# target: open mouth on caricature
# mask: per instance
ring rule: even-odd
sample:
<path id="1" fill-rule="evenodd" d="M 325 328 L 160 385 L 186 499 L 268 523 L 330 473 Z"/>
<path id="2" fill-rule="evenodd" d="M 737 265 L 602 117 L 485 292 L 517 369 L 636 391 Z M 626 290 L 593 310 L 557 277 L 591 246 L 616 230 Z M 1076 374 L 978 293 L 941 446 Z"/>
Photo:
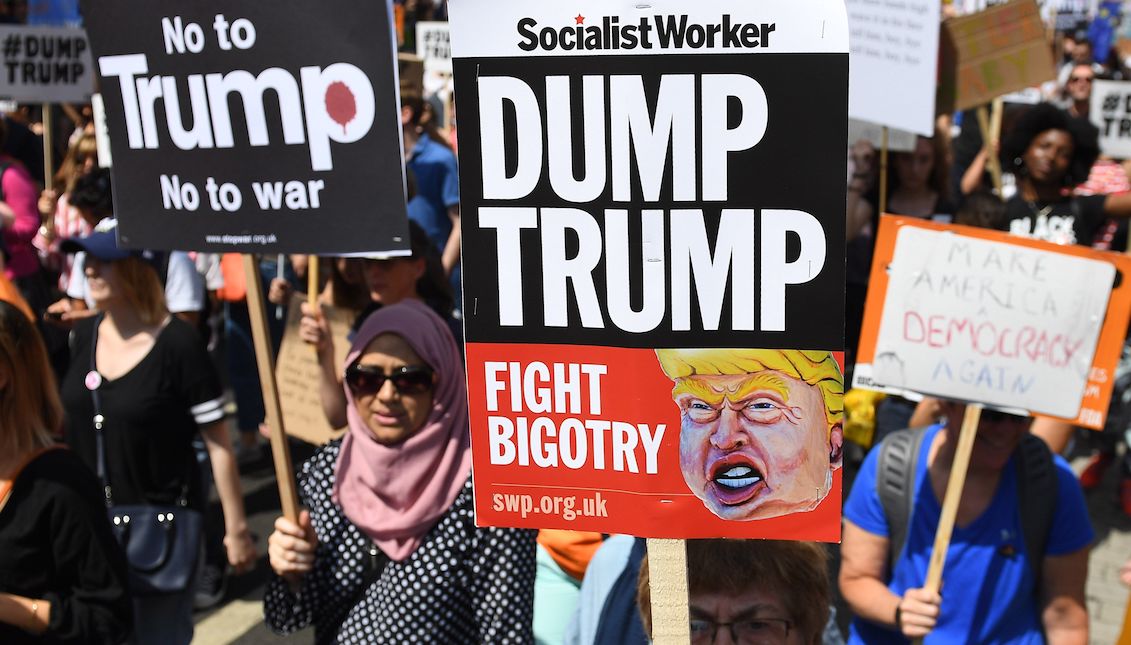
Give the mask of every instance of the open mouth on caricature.
<path id="1" fill-rule="evenodd" d="M 763 474 L 748 456 L 741 454 L 730 454 L 714 462 L 710 469 L 709 487 L 717 499 L 724 505 L 739 505 L 752 499 L 767 488 Z"/>

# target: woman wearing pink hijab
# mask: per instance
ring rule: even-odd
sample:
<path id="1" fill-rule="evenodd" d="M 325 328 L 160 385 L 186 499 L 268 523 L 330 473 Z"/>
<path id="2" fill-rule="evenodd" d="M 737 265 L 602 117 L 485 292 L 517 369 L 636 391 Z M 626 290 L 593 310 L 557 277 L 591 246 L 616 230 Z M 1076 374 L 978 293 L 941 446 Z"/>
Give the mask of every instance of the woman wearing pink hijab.
<path id="1" fill-rule="evenodd" d="M 441 643 L 532 643 L 533 589 L 535 570 L 535 531 L 475 527 L 466 392 L 461 357 L 446 323 L 421 302 L 409 300 L 375 311 L 358 331 L 346 360 L 344 381 L 348 403 L 348 432 L 341 440 L 330 443 L 303 466 L 298 489 L 305 507 L 298 525 L 279 517 L 269 541 L 269 560 L 276 574 L 265 599 L 266 622 L 278 633 L 292 633 L 313 623 L 316 643 L 432 642 Z"/>

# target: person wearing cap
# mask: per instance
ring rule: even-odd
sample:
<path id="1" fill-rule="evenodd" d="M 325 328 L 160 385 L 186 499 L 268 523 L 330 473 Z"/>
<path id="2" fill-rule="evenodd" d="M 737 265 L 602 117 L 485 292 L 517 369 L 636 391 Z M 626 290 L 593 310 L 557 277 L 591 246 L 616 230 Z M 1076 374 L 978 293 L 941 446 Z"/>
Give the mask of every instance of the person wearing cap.
<path id="1" fill-rule="evenodd" d="M 656 351 L 663 372 L 676 383 L 671 394 L 681 413 L 680 466 L 688 487 L 712 513 L 726 520 L 757 520 L 816 509 L 832 487 L 832 473 L 842 465 L 843 376 L 832 352 L 752 349 L 660 349 Z"/>
<path id="2" fill-rule="evenodd" d="M 909 516 L 901 518 L 905 528 L 903 548 L 894 553 L 892 532 L 898 533 L 899 516 L 888 516 L 879 489 L 895 478 L 889 462 L 879 478 L 881 445 L 868 453 L 845 503 L 839 588 L 856 617 L 851 627 L 849 644 L 906 643 L 908 639 L 927 637 L 927 642 L 956 643 L 1014 643 L 1087 644 L 1088 616 L 1085 600 L 1089 547 L 1094 537 L 1082 491 L 1069 465 L 1029 434 L 1030 419 L 991 410 L 982 411 L 943 572 L 941 595 L 924 588 L 947 485 L 966 404 L 946 401 L 941 406 L 946 421 L 925 429 L 913 472 Z M 1044 538 L 1042 552 L 1031 554 L 1020 507 L 1026 502 L 1052 507 L 1046 524 L 1031 532 Z M 1042 489 L 1039 495 L 1022 493 Z"/>
<path id="3" fill-rule="evenodd" d="M 387 254 L 374 254 L 363 259 L 364 280 L 369 290 L 370 304 L 357 317 L 351 329 L 355 334 L 369 316 L 382 307 L 408 300 L 424 302 L 443 319 L 459 345 L 462 338 L 462 325 L 452 317 L 453 303 L 451 290 L 443 271 L 439 256 L 423 229 L 416 222 L 409 221 L 411 254 L 407 256 L 391 256 Z M 325 416 L 333 428 L 344 428 L 347 423 L 347 402 L 335 361 L 335 351 L 328 321 L 320 311 L 304 301 L 299 336 L 316 349 L 320 366 L 320 397 Z"/>
<path id="4" fill-rule="evenodd" d="M 196 324 L 205 302 L 204 283 L 191 257 L 183 251 L 174 251 L 164 256 L 157 266 L 159 275 L 163 281 L 166 306 L 171 313 L 191 324 Z M 91 229 L 113 230 L 117 223 L 113 216 L 112 186 L 108 169 L 94 169 L 77 179 L 71 202 Z M 66 289 L 67 297 L 47 307 L 52 319 L 67 326 L 76 320 L 95 315 L 95 304 L 88 291 L 83 269 L 85 254 L 80 251 L 75 255 Z"/>
<path id="5" fill-rule="evenodd" d="M 100 315 L 77 322 L 73 334 L 71 364 L 60 388 L 66 413 L 65 440 L 91 469 L 97 468 L 96 432 L 91 421 L 96 414 L 95 391 L 105 440 L 106 480 L 112 483 L 114 504 L 173 505 L 186 498 L 190 507 L 203 511 L 205 502 L 192 444 L 197 432 L 204 437 L 223 511 L 226 529 L 225 545 L 229 562 L 239 573 L 252 567 L 257 553 L 247 528 L 239 477 L 224 418 L 222 389 L 201 338 L 194 327 L 169 313 L 156 268 L 162 261 L 159 254 L 118 248 L 112 230 L 98 230 L 86 237 L 63 241 L 63 252 L 85 251 L 84 271 L 90 296 Z M 134 598 L 136 643 L 187 644 L 192 640 L 192 582 L 182 593 Z"/>

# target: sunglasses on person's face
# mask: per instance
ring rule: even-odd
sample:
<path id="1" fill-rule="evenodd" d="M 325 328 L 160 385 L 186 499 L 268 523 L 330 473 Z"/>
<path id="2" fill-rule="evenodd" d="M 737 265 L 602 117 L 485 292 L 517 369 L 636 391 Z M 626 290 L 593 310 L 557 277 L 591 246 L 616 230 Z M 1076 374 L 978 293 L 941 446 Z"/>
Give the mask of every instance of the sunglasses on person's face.
<path id="1" fill-rule="evenodd" d="M 1024 417 L 992 409 L 983 409 L 980 416 L 980 421 L 988 424 L 992 424 L 1004 422 L 1023 423 L 1028 421 L 1028 417 Z"/>
<path id="2" fill-rule="evenodd" d="M 403 395 L 421 394 L 432 390 L 434 382 L 434 372 L 429 366 L 405 366 L 393 369 L 388 375 L 384 370 L 378 367 L 359 364 L 353 364 L 345 371 L 345 382 L 355 397 L 369 396 L 374 395 L 381 390 L 386 381 L 391 381 L 396 391 Z"/>
<path id="3" fill-rule="evenodd" d="M 1074 77 L 1069 77 L 1069 82 L 1081 82 L 1092 83 L 1094 79 L 1091 77 Z"/>

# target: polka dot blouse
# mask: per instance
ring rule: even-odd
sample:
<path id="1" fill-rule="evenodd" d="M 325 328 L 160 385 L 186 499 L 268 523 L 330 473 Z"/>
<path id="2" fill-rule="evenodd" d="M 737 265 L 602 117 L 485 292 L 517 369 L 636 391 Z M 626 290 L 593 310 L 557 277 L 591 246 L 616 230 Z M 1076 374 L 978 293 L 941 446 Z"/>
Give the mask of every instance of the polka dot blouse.
<path id="1" fill-rule="evenodd" d="M 536 531 L 475 527 L 472 488 L 470 479 L 418 549 L 402 563 L 389 560 L 364 533 L 352 524 L 331 498 L 340 443 L 335 440 L 304 464 L 299 479 L 300 498 L 309 511 L 319 541 L 314 568 L 305 578 L 297 595 L 277 576 L 270 585 L 264 603 L 266 621 L 277 633 L 288 634 L 314 624 L 315 643 L 532 643 L 533 593 L 535 570 Z"/>

